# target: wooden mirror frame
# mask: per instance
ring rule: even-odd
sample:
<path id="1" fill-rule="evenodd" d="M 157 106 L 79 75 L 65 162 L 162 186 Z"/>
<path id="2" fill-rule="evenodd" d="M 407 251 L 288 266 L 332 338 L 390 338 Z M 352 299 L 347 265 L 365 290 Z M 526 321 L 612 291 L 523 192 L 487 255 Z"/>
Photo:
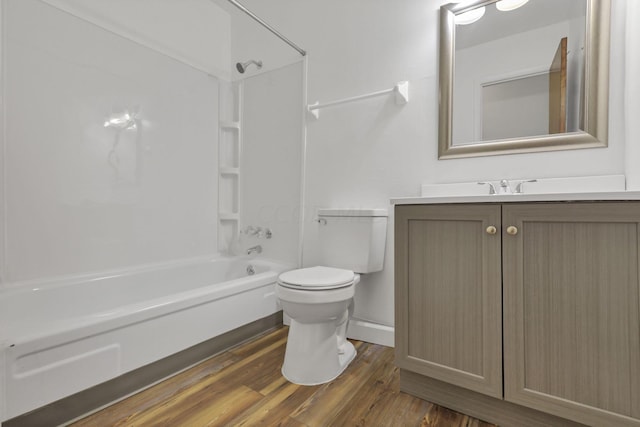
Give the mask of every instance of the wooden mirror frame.
<path id="1" fill-rule="evenodd" d="M 455 15 L 482 6 L 494 3 L 498 0 L 477 0 L 470 2 L 443 5 L 440 9 L 439 93 L 439 140 L 438 159 L 445 159 L 575 149 L 607 147 L 608 142 L 609 59 L 611 0 L 587 0 L 584 77 L 584 101 L 580 107 L 584 122 L 584 130 L 559 134 L 514 138 L 460 145 L 453 145 L 452 139 L 453 113 L 453 88 L 455 57 Z"/>

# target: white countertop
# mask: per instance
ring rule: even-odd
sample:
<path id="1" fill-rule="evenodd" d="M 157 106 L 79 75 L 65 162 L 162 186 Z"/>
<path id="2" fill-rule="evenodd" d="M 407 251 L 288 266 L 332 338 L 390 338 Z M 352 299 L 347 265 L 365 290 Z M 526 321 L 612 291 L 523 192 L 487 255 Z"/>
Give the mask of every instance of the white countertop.
<path id="1" fill-rule="evenodd" d="M 593 192 L 532 194 L 509 194 L 485 195 L 451 196 L 425 197 L 420 196 L 392 198 L 390 204 L 397 205 L 422 204 L 443 204 L 466 203 L 503 203 L 569 201 L 636 201 L 640 200 L 640 191 L 615 191 L 613 192 Z"/>

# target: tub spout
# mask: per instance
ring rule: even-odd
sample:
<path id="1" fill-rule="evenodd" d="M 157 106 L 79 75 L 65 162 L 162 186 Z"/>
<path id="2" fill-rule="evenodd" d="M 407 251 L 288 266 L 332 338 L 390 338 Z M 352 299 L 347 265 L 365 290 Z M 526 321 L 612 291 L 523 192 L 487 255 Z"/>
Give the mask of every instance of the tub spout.
<path id="1" fill-rule="evenodd" d="M 261 245 L 257 245 L 253 247 L 252 247 L 247 250 L 247 255 L 250 255 L 254 253 L 260 254 L 262 252 L 262 248 Z"/>

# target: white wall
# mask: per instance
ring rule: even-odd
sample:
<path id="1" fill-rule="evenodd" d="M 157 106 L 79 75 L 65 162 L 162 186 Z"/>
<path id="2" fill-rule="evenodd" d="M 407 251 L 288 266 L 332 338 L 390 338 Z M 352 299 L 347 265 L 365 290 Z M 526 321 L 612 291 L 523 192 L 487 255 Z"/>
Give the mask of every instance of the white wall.
<path id="1" fill-rule="evenodd" d="M 292 0 L 244 0 L 245 4 L 309 52 L 308 90 L 309 101 L 328 101 L 392 87 L 397 81 L 410 80 L 410 103 L 397 107 L 391 99 L 377 98 L 321 111 L 320 120 L 308 122 L 306 203 L 308 212 L 317 206 L 355 206 L 388 207 L 390 197 L 419 195 L 420 183 L 440 183 L 465 181 L 614 174 L 625 173 L 624 159 L 625 149 L 623 113 L 624 85 L 624 37 L 626 0 L 614 1 L 612 45 L 610 123 L 610 143 L 609 148 L 438 161 L 437 154 L 438 81 L 437 76 L 438 46 L 438 9 L 442 2 L 437 0 L 327 0 L 320 2 Z M 389 238 L 384 271 L 364 278 L 356 294 L 356 317 L 388 325 L 393 325 L 393 225 L 390 221 L 388 234 Z M 313 246 L 317 236 L 317 225 L 307 216 L 304 232 L 304 263 L 309 266 L 318 260 Z M 256 51 L 261 49 L 256 38 L 247 36 Z"/>
<path id="2" fill-rule="evenodd" d="M 626 13 L 626 32 L 625 47 L 627 54 L 625 60 L 625 80 L 624 103 L 626 148 L 625 153 L 625 167 L 627 183 L 627 189 L 640 190 L 640 123 L 638 119 L 640 115 L 640 73 L 640 31 L 640 2 L 628 1 Z"/>
<path id="3" fill-rule="evenodd" d="M 42 0 L 89 21 L 108 30 L 156 50 L 206 72 L 226 80 L 230 79 L 230 35 L 230 15 L 210 0 L 92 0 Z"/>
<path id="4" fill-rule="evenodd" d="M 491 140 L 549 134 L 549 74 L 541 74 L 500 82 L 495 84 L 483 85 L 481 89 L 481 107 L 476 109 L 474 113 L 480 116 L 481 129 L 473 141 Z"/>
<path id="5" fill-rule="evenodd" d="M 3 0 L 3 85 L 5 111 L 3 151 L 3 264 L 0 274 L 3 283 L 124 267 L 134 265 L 216 254 L 218 99 L 218 80 L 193 68 L 37 0 Z M 108 114 L 125 110 L 138 111 L 138 129 L 121 132 L 102 126 Z"/>

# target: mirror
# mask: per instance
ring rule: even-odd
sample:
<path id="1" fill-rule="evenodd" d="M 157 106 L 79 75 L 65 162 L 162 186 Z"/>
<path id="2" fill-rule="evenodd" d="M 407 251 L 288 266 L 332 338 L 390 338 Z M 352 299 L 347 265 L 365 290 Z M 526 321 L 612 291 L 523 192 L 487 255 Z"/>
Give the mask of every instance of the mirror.
<path id="1" fill-rule="evenodd" d="M 587 148 L 606 147 L 608 130 L 608 91 L 610 0 L 475 0 L 443 5 L 440 10 L 440 76 L 439 159 Z"/>

